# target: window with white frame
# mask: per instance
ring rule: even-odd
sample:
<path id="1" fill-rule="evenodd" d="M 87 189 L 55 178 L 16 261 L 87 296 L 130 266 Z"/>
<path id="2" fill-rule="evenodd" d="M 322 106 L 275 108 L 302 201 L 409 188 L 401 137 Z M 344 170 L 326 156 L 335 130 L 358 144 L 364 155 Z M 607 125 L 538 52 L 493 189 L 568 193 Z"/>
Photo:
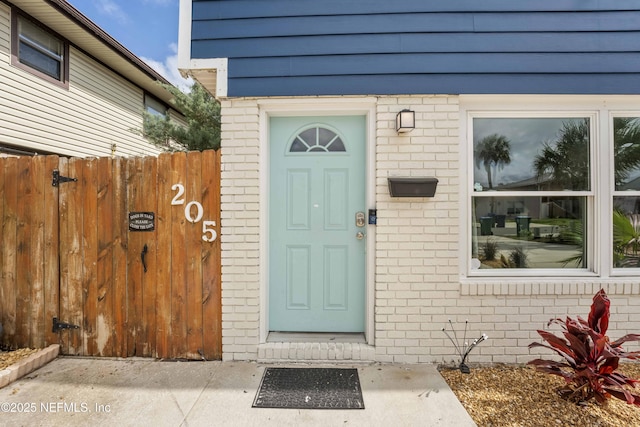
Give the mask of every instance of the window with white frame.
<path id="1" fill-rule="evenodd" d="M 593 164 L 595 115 L 591 114 L 535 114 L 503 115 L 479 114 L 469 118 L 469 137 L 472 142 L 471 163 L 473 174 L 469 195 L 472 269 L 477 270 L 477 274 L 514 275 L 514 269 L 528 269 L 535 275 L 547 270 L 549 274 L 590 272 L 594 270 L 593 236 L 590 230 L 594 230 L 594 169 Z"/>
<path id="2" fill-rule="evenodd" d="M 613 195 L 612 230 L 612 262 L 614 269 L 640 269 L 640 114 L 638 115 L 620 115 L 612 117 L 612 143 L 614 164 L 613 173 L 614 188 Z"/>
<path id="3" fill-rule="evenodd" d="M 577 104 L 583 112 L 524 112 L 521 105 L 513 111 L 477 110 L 467 114 L 468 165 L 470 172 L 468 179 L 468 233 L 469 275 L 474 276 L 563 276 L 567 275 L 604 276 L 640 276 L 640 111 L 624 108 L 640 104 L 637 98 L 597 99 L 591 104 L 581 102 Z"/>
<path id="4" fill-rule="evenodd" d="M 59 84 L 66 84 L 68 77 L 68 43 L 44 27 L 18 13 L 14 10 L 13 14 L 12 29 L 13 50 L 12 59 L 13 64 L 32 73 Z"/>

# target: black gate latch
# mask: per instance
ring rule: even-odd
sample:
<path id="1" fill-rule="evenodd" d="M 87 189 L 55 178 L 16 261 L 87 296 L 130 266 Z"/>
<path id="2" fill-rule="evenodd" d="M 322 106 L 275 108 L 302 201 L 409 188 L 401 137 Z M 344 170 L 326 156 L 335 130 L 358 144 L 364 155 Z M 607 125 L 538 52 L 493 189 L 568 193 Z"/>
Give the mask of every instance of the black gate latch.
<path id="1" fill-rule="evenodd" d="M 64 329 L 78 329 L 81 328 L 77 325 L 69 324 L 67 323 L 59 322 L 57 317 L 53 317 L 53 323 L 52 332 L 56 333 Z"/>
<path id="2" fill-rule="evenodd" d="M 71 182 L 77 182 L 77 178 L 71 178 L 69 177 L 61 176 L 59 170 L 55 169 L 52 174 L 53 176 L 52 186 L 57 187 L 60 183 Z"/>

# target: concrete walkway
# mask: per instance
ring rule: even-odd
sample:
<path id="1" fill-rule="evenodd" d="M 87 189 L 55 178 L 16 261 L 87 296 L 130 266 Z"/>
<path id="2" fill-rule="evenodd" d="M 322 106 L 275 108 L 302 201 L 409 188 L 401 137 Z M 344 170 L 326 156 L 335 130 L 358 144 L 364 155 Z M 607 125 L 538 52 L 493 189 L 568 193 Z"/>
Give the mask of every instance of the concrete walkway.
<path id="1" fill-rule="evenodd" d="M 433 365 L 357 365 L 366 410 L 312 410 L 251 408 L 266 365 L 244 362 L 171 362 L 148 359 L 104 359 L 61 357 L 0 390 L 0 425 L 25 426 L 280 426 L 475 426 L 473 422 Z"/>

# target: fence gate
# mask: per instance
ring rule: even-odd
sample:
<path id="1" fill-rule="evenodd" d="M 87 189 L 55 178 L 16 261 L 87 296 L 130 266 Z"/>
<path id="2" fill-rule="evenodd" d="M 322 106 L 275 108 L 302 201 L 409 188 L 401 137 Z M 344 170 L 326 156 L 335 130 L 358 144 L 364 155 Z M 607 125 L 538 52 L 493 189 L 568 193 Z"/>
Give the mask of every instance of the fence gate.
<path id="1" fill-rule="evenodd" d="M 2 344 L 8 347 L 41 347 L 60 342 L 62 354 L 96 356 L 141 356 L 165 358 L 221 359 L 220 243 L 217 237 L 220 207 L 220 156 L 214 151 L 162 154 L 157 158 L 60 158 L 56 155 L 0 159 L 0 214 L 2 237 L 0 256 L 0 321 L 3 327 Z"/>

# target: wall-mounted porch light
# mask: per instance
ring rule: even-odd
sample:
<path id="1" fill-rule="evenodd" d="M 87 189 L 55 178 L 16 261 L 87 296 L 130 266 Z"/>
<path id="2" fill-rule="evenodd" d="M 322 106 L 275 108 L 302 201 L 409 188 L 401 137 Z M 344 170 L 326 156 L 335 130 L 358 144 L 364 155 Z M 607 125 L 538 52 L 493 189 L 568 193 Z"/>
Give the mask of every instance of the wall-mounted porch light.
<path id="1" fill-rule="evenodd" d="M 404 109 L 396 114 L 396 131 L 399 133 L 403 133 L 411 131 L 415 128 L 415 112 L 408 109 Z"/>

